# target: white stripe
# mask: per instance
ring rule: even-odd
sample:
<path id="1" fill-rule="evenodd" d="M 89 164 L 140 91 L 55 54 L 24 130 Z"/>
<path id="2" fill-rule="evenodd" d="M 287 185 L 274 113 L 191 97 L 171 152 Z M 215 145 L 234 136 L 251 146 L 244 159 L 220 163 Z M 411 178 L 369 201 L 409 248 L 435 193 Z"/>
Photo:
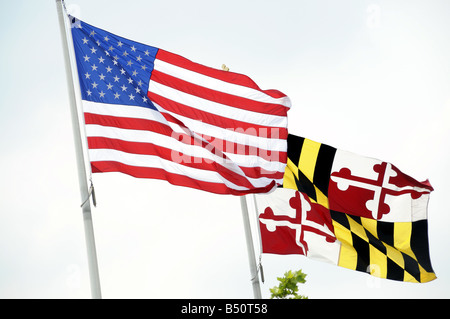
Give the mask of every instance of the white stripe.
<path id="1" fill-rule="evenodd" d="M 174 138 L 151 131 L 135 130 L 104 126 L 93 124 L 86 124 L 86 133 L 88 137 L 102 137 L 132 142 L 150 143 L 162 147 L 167 148 L 172 150 L 172 156 L 171 160 L 180 163 L 186 163 L 190 161 L 195 161 L 194 157 L 199 158 L 203 158 L 207 160 L 215 162 L 240 175 L 245 175 L 238 166 L 249 167 L 259 167 L 268 171 L 278 171 L 283 172 L 285 167 L 283 163 L 275 161 L 270 162 L 256 155 L 243 155 L 224 152 L 228 159 L 225 159 L 216 155 L 200 145 L 193 145 L 184 143 Z M 183 157 L 180 153 L 184 153 Z"/>
<path id="2" fill-rule="evenodd" d="M 163 115 L 157 110 L 145 107 L 125 105 L 115 104 L 99 103 L 90 101 L 82 100 L 84 112 L 86 112 L 98 115 L 102 115 L 118 117 L 129 118 L 141 119 L 159 122 L 168 126 L 175 132 L 180 133 L 186 133 L 184 128 L 175 123 L 169 122 L 165 119 Z"/>
<path id="3" fill-rule="evenodd" d="M 202 86 L 207 88 L 242 97 L 260 102 L 278 104 L 288 107 L 292 106 L 288 97 L 274 98 L 258 90 L 240 85 L 230 83 L 179 67 L 158 59 L 155 59 L 154 64 L 154 69 L 166 74 L 176 77 L 194 84 Z"/>
<path id="4" fill-rule="evenodd" d="M 192 179 L 208 182 L 219 183 L 225 184 L 227 187 L 238 190 L 249 190 L 245 187 L 236 185 L 223 177 L 215 171 L 205 170 L 186 166 L 151 155 L 133 154 L 111 149 L 90 149 L 89 154 L 91 162 L 102 161 L 116 161 L 127 165 L 141 167 L 160 168 L 168 172 L 180 175 L 186 176 Z M 261 178 L 257 179 L 245 178 L 255 187 L 264 187 L 268 185 L 272 182 L 272 179 L 266 178 Z"/>
<path id="5" fill-rule="evenodd" d="M 86 126 L 86 134 L 90 137 L 102 137 L 115 139 L 119 139 L 125 141 L 132 142 L 149 143 L 172 150 L 171 155 L 171 161 L 178 163 L 188 163 L 195 160 L 193 157 L 199 158 L 203 158 L 208 161 L 218 163 L 238 174 L 243 176 L 244 174 L 235 162 L 221 158 L 199 145 L 186 144 L 174 138 L 151 131 L 125 129 L 91 124 L 86 125 Z"/>
<path id="6" fill-rule="evenodd" d="M 228 187 L 238 190 L 245 190 L 249 188 L 236 185 L 225 179 L 216 172 L 214 171 L 205 170 L 184 166 L 161 158 L 157 156 L 136 154 L 132 154 L 112 149 L 90 149 L 89 154 L 92 162 L 101 161 L 116 161 L 127 165 L 140 167 L 159 168 L 171 173 L 186 176 L 193 179 L 201 181 L 225 184 Z"/>
<path id="7" fill-rule="evenodd" d="M 269 151 L 279 151 L 286 152 L 286 140 L 280 139 L 260 137 L 244 134 L 245 130 L 239 131 L 233 131 L 225 129 L 177 115 L 180 121 L 184 123 L 189 129 L 201 135 L 224 140 L 234 145 L 233 143 L 247 145 Z M 175 132 L 182 133 L 186 132 L 177 124 L 167 121 L 160 112 L 152 109 L 143 107 L 114 104 L 99 103 L 83 100 L 83 107 L 84 111 L 94 114 L 130 118 L 135 118 L 156 121 L 170 126 Z M 154 102 L 155 107 L 156 107 L 174 116 L 172 113 L 164 110 Z"/>
<path id="8" fill-rule="evenodd" d="M 286 152 L 287 146 L 286 140 L 273 138 L 261 137 L 245 134 L 245 130 L 240 131 L 238 130 L 233 131 L 231 130 L 221 128 L 210 124 L 194 120 L 165 110 L 160 106 L 155 103 L 153 104 L 161 111 L 169 114 L 175 117 L 191 130 L 201 135 L 208 136 L 221 139 L 229 142 L 261 148 L 266 150 Z"/>
<path id="9" fill-rule="evenodd" d="M 273 161 L 269 161 L 257 155 L 249 155 L 237 154 L 226 152 L 223 153 L 233 162 L 242 167 L 259 167 L 264 169 L 268 171 L 272 171 L 285 172 L 285 164 L 281 162 L 279 158 L 274 158 Z"/>
<path id="10" fill-rule="evenodd" d="M 154 81 L 150 81 L 149 87 L 149 91 L 179 103 L 186 105 L 204 112 L 206 112 L 227 118 L 231 120 L 236 120 L 248 123 L 265 126 L 274 127 L 287 127 L 287 117 L 260 113 L 255 112 L 232 107 L 215 102 L 199 97 L 180 91 Z"/>

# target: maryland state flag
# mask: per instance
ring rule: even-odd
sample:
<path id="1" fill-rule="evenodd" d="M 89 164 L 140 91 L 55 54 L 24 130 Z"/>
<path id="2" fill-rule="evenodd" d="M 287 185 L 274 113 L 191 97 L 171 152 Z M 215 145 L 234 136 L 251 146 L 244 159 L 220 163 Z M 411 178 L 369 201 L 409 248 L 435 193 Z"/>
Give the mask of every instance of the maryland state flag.
<path id="1" fill-rule="evenodd" d="M 420 182 L 404 174 L 392 164 L 361 156 L 293 135 L 288 136 L 288 161 L 284 177 L 283 186 L 272 193 L 256 196 L 259 216 L 263 253 L 282 254 L 300 254 L 314 259 L 328 262 L 347 268 L 368 273 L 378 277 L 407 282 L 427 282 L 436 278 L 430 262 L 428 240 L 427 209 L 429 194 L 433 189 L 428 181 Z"/>

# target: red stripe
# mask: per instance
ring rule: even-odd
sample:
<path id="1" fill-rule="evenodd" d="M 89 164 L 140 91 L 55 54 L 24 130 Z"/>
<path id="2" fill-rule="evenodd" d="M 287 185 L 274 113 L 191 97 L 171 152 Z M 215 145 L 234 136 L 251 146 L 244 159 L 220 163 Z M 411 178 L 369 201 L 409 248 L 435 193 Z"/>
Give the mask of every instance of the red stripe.
<path id="1" fill-rule="evenodd" d="M 286 128 L 282 127 L 269 127 L 236 120 L 199 110 L 189 106 L 179 103 L 157 94 L 149 91 L 147 95 L 152 101 L 161 106 L 166 110 L 191 119 L 196 120 L 212 125 L 233 131 L 241 132 L 248 135 L 262 137 L 272 138 L 272 136 L 283 139 L 287 139 L 288 132 Z"/>
<path id="2" fill-rule="evenodd" d="M 258 178 L 262 175 L 267 177 L 274 178 L 273 175 L 278 176 L 276 179 L 280 179 L 279 172 L 269 172 L 258 167 L 247 168 L 243 169 L 245 176 L 243 176 L 228 169 L 220 164 L 204 158 L 192 156 L 157 145 L 150 143 L 132 142 L 102 137 L 88 137 L 88 145 L 89 149 L 112 149 L 121 151 L 132 154 L 148 155 L 157 156 L 163 159 L 174 162 L 187 167 L 216 172 L 224 178 L 236 185 L 248 188 L 253 188 L 254 186 L 248 181 L 246 177 L 253 178 Z"/>
<path id="3" fill-rule="evenodd" d="M 250 178 L 254 178 L 256 179 L 261 177 L 265 177 L 278 180 L 278 179 L 282 179 L 284 175 L 284 170 L 283 172 L 275 171 L 270 171 L 263 169 L 265 168 L 257 167 L 249 167 L 251 168 L 245 167 L 239 167 L 243 170 L 244 174 Z"/>
<path id="4" fill-rule="evenodd" d="M 104 115 L 100 115 L 92 113 L 84 113 L 85 119 L 85 124 L 91 124 L 124 129 L 137 130 L 147 131 L 171 137 L 186 144 L 191 145 L 197 144 L 195 140 L 189 133 L 190 133 L 188 129 L 184 127 L 186 133 L 184 134 L 176 132 L 169 126 L 156 121 L 145 119 L 133 118 L 119 117 Z"/>
<path id="5" fill-rule="evenodd" d="M 149 155 L 157 156 L 163 159 L 177 163 L 186 166 L 199 169 L 216 171 L 223 177 L 237 185 L 248 187 L 253 187 L 245 180 L 244 184 L 242 183 L 243 179 L 241 175 L 229 170 L 217 163 L 213 163 L 212 160 L 202 158 L 189 155 L 150 143 L 122 141 L 122 140 L 103 137 L 88 137 L 88 149 L 112 149 L 121 151 L 132 154 Z M 253 178 L 266 177 L 276 179 L 281 179 L 285 172 L 272 171 L 268 171 L 260 167 L 241 167 L 246 177 Z"/>
<path id="6" fill-rule="evenodd" d="M 217 137 L 213 137 L 205 135 L 200 134 L 202 138 L 206 140 L 216 148 L 222 152 L 231 153 L 242 155 L 257 155 L 262 158 L 269 161 L 280 161 L 285 164 L 287 160 L 287 152 L 273 151 L 242 144 L 221 139 Z M 168 121 L 177 124 L 183 128 L 184 128 L 186 132 L 190 134 L 189 131 L 182 122 L 175 118 L 169 113 L 161 113 Z M 280 136 L 280 139 L 284 139 L 284 136 Z"/>
<path id="7" fill-rule="evenodd" d="M 288 108 L 283 105 L 279 104 L 260 102 L 242 97 L 214 90 L 191 83 L 161 72 L 157 70 L 153 70 L 152 73 L 151 80 L 156 82 L 189 94 L 232 107 L 259 113 L 283 116 L 287 116 Z"/>
<path id="8" fill-rule="evenodd" d="M 285 163 L 287 160 L 287 152 L 272 151 L 261 148 L 256 147 L 237 143 L 231 143 L 225 140 L 217 138 L 204 136 L 202 137 L 215 147 L 223 152 L 228 153 L 242 155 L 255 155 L 259 157 L 268 161 Z"/>
<path id="9" fill-rule="evenodd" d="M 248 87 L 258 90 L 274 98 L 286 97 L 286 95 L 279 91 L 275 90 L 262 90 L 258 87 L 256 83 L 247 76 L 240 74 L 227 71 L 220 70 L 212 68 L 193 62 L 183 57 L 173 53 L 159 49 L 156 58 L 163 61 L 186 69 L 214 78 L 230 83 Z"/>
<path id="10" fill-rule="evenodd" d="M 188 145 L 197 145 L 210 150 L 214 154 L 222 158 L 226 158 L 222 151 L 215 147 L 211 147 L 211 144 L 197 139 L 190 135 L 189 130 L 183 126 L 182 128 L 185 129 L 186 134 L 175 132 L 170 127 L 159 122 L 145 119 L 129 118 L 111 116 L 101 115 L 90 113 L 85 113 L 85 123 L 117 128 L 126 129 L 149 131 L 174 138 L 174 139 Z"/>
<path id="11" fill-rule="evenodd" d="M 167 136 L 171 137 L 185 144 L 192 145 L 203 145 L 188 133 L 190 132 L 188 130 L 186 127 L 186 134 L 176 132 L 168 126 L 159 122 L 145 119 L 133 118 L 117 117 L 113 116 L 101 115 L 90 113 L 85 113 L 85 124 L 91 124 L 124 129 L 148 131 Z M 204 144 L 203 147 L 207 147 Z"/>
<path id="12" fill-rule="evenodd" d="M 200 181 L 185 176 L 167 172 L 163 169 L 157 168 L 140 167 L 132 166 L 117 162 L 111 161 L 99 161 L 95 162 L 91 162 L 92 173 L 109 172 L 119 172 L 139 178 L 148 178 L 165 180 L 174 185 L 175 185 L 193 188 L 219 194 L 226 194 L 241 195 L 255 193 L 268 192 L 274 187 L 275 183 L 273 180 L 268 186 L 260 188 L 256 188 L 249 190 L 245 190 L 241 191 L 232 189 L 221 183 L 216 183 Z"/>
<path id="13" fill-rule="evenodd" d="M 265 160 L 286 163 L 287 159 L 287 152 L 276 151 L 266 150 L 267 149 L 242 144 L 221 139 L 217 137 L 213 137 L 205 135 L 200 134 L 202 138 L 206 140 L 210 144 L 221 152 L 236 154 L 241 155 L 256 155 Z M 171 114 L 165 113 L 161 113 L 168 121 L 179 125 L 186 130 L 187 133 L 190 130 L 186 128 L 182 122 L 175 118 Z M 276 134 L 267 134 L 272 138 L 278 138 Z M 287 138 L 282 134 L 279 138 L 281 139 Z M 180 137 L 185 138 L 191 136 L 186 134 L 186 137 Z"/>
<path id="14" fill-rule="evenodd" d="M 190 145 L 200 145 L 211 150 L 216 155 L 221 156 L 221 152 L 243 155 L 256 155 L 268 161 L 286 162 L 287 152 L 270 151 L 260 148 L 236 143 L 232 143 L 222 139 L 203 135 L 201 137 L 207 141 L 202 143 L 192 137 L 187 129 L 185 134 L 175 132 L 168 126 L 159 122 L 150 120 L 133 118 L 127 118 L 95 114 L 91 113 L 84 113 L 86 124 L 91 124 L 128 129 L 150 131 L 163 135 L 171 137 Z M 176 124 L 183 125 L 182 123 L 178 123 Z"/>

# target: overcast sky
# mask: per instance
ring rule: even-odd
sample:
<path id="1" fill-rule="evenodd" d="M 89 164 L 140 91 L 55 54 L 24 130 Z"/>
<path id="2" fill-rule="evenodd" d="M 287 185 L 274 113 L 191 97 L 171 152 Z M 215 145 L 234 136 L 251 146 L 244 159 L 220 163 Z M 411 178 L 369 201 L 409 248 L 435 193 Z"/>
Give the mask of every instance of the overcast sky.
<path id="1" fill-rule="evenodd" d="M 450 216 L 446 201 L 450 192 L 448 163 L 450 156 L 450 2 L 445 0 L 415 1 L 359 0 L 329 1 L 171 0 L 157 1 L 67 0 L 67 7 L 77 16 L 88 23 L 125 37 L 179 54 L 201 64 L 219 68 L 224 62 L 232 71 L 248 75 L 263 89 L 277 89 L 291 97 L 292 107 L 289 113 L 289 132 L 339 148 L 393 163 L 404 172 L 419 180 L 429 179 L 435 190 L 431 195 L 428 213 L 431 261 L 438 278 L 427 284 L 411 284 L 379 279 L 354 271 L 296 256 L 262 255 L 266 281 L 261 287 L 263 297 L 270 297 L 269 289 L 277 284 L 276 278 L 288 270 L 302 269 L 307 275 L 307 283 L 299 291 L 311 298 L 450 298 L 450 268 L 448 227 Z M 16 0 L 0 3 L 0 131 L 1 167 L 0 192 L 0 298 L 90 298 L 90 289 L 67 88 L 55 0 Z M 92 209 L 103 297 L 109 298 L 253 298 L 239 198 L 178 187 L 160 180 L 141 180 L 116 173 L 94 175 L 98 206 Z M 256 220 L 250 205 L 251 220 Z"/>

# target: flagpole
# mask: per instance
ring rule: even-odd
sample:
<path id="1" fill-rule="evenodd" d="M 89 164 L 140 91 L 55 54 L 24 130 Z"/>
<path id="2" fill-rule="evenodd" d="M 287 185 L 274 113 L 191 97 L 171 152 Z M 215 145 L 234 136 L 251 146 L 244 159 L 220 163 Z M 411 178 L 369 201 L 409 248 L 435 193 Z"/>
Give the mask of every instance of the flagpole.
<path id="1" fill-rule="evenodd" d="M 261 255 L 263 251 L 262 245 L 261 234 L 261 233 L 259 225 L 259 212 L 256 198 L 256 194 L 252 194 L 255 211 L 256 222 L 257 226 L 257 231 L 258 235 L 257 236 L 259 244 L 259 249 Z M 263 282 L 264 284 L 264 279 Z"/>
<path id="2" fill-rule="evenodd" d="M 77 161 L 78 177 L 81 197 L 84 226 L 90 279 L 91 293 L 93 299 L 101 299 L 101 291 L 96 250 L 91 210 L 90 201 L 90 192 L 88 188 L 88 183 L 86 175 L 86 169 L 83 152 L 82 139 L 80 131 L 77 109 L 72 69 L 70 62 L 70 57 L 68 45 L 63 6 L 63 0 L 56 0 L 57 11 L 58 13 L 65 64 L 66 73 L 68 88 L 74 140 Z"/>
<path id="3" fill-rule="evenodd" d="M 254 299 L 262 299 L 260 284 L 258 276 L 256 260 L 255 255 L 249 217 L 247 204 L 245 196 L 240 196 L 240 200 L 243 219 L 247 248 L 250 269 L 252 286 L 253 290 Z"/>

